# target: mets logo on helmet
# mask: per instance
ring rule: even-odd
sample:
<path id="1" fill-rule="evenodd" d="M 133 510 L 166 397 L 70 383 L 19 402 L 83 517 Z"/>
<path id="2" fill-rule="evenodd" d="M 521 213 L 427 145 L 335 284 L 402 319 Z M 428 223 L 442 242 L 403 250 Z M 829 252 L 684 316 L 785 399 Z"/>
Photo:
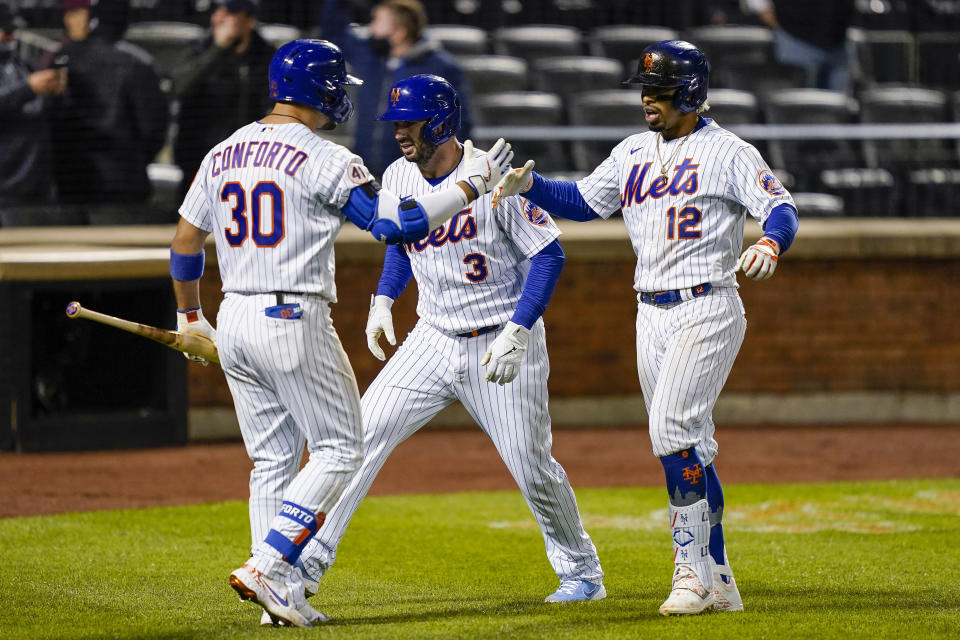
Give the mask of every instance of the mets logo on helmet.
<path id="1" fill-rule="evenodd" d="M 644 54 L 643 62 L 644 72 L 651 72 L 655 61 L 655 57 L 653 53 L 648 52 Z"/>
<path id="2" fill-rule="evenodd" d="M 390 99 L 392 106 L 396 106 L 400 99 L 401 89 L 396 87 L 391 89 Z"/>
<path id="3" fill-rule="evenodd" d="M 776 196 L 784 195 L 786 190 L 775 175 L 768 169 L 764 169 L 759 173 L 758 180 L 761 187 L 770 194 Z"/>
<path id="4" fill-rule="evenodd" d="M 539 226 L 545 225 L 549 219 L 548 214 L 538 206 L 528 200 L 523 199 L 523 215 L 533 224 Z"/>

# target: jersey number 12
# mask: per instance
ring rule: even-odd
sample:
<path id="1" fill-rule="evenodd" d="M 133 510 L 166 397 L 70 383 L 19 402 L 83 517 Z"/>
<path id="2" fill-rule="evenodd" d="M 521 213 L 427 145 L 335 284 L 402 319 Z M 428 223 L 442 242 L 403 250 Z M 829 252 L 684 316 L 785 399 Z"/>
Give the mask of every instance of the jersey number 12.
<path id="1" fill-rule="evenodd" d="M 701 220 L 701 211 L 695 207 L 688 206 L 681 209 L 678 214 L 676 207 L 670 207 L 667 213 L 667 239 L 692 239 L 701 237 L 701 232 L 698 226 Z"/>

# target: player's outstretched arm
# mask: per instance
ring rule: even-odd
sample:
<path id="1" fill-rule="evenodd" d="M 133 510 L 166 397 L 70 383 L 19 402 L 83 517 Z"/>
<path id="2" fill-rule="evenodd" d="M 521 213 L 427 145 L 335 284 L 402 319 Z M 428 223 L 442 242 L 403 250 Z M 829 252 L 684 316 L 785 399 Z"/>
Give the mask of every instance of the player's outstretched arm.
<path id="1" fill-rule="evenodd" d="M 508 168 L 513 155 L 512 146 L 501 138 L 486 154 L 474 158 L 472 141 L 464 142 L 464 153 L 469 152 L 464 179 L 448 189 L 401 201 L 399 197 L 387 190 L 383 190 L 372 180 L 353 189 L 342 210 L 345 215 L 359 227 L 370 232 L 376 239 L 387 244 L 408 243 L 422 239 L 431 231 L 443 224 L 475 199 L 490 191 Z"/>
<path id="2" fill-rule="evenodd" d="M 557 217 L 583 222 L 595 219 L 599 216 L 584 199 L 575 182 L 546 179 L 531 170 L 527 172 L 525 164 L 522 169 L 516 170 L 516 177 L 506 176 L 500 181 L 505 188 L 498 198 L 495 191 L 494 206 L 498 205 L 500 199 L 513 195 L 520 194 L 530 201 Z"/>

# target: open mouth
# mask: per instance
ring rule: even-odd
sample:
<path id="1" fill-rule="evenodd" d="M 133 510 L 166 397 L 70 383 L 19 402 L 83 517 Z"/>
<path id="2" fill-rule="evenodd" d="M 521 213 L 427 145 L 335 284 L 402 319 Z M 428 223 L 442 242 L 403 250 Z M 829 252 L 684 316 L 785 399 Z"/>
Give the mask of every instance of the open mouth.
<path id="1" fill-rule="evenodd" d="M 647 123 L 652 123 L 660 117 L 660 113 L 656 109 L 650 108 L 644 108 L 645 119 Z"/>
<path id="2" fill-rule="evenodd" d="M 400 148 L 402 153 L 406 155 L 407 154 L 415 150 L 415 146 L 412 141 L 406 140 L 397 142 Z"/>

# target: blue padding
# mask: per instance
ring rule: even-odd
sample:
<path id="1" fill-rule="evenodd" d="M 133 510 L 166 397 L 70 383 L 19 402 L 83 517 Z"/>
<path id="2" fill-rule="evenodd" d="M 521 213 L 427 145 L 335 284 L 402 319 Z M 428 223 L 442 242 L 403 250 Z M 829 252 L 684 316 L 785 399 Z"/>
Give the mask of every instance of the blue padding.
<path id="1" fill-rule="evenodd" d="M 427 214 L 419 202 L 411 199 L 401 202 L 398 210 L 401 228 L 403 236 L 402 241 L 406 243 L 412 242 L 423 239 L 429 232 L 429 222 Z"/>
<path id="2" fill-rule="evenodd" d="M 312 511 L 294 503 L 287 501 L 283 501 L 279 515 L 280 515 L 300 524 L 314 533 L 318 530 L 319 526 L 316 515 Z"/>
<path id="3" fill-rule="evenodd" d="M 409 257 L 401 244 L 395 244 L 387 247 L 384 261 L 383 270 L 378 284 L 377 295 L 384 295 L 396 300 L 408 284 L 412 276 L 412 269 Z"/>
<path id="4" fill-rule="evenodd" d="M 799 223 L 797 210 L 789 204 L 784 203 L 774 208 L 765 222 L 764 227 L 764 235 L 774 239 L 779 245 L 781 254 L 785 253 L 792 243 L 798 228 Z"/>
<path id="5" fill-rule="evenodd" d="M 704 466 L 695 449 L 691 448 L 680 452 L 661 457 L 660 460 L 664 468 L 668 493 L 671 504 L 675 506 L 688 506 L 707 497 L 707 493 Z"/>
<path id="6" fill-rule="evenodd" d="M 585 200 L 574 182 L 564 181 L 557 181 L 544 178 L 533 171 L 533 185 L 529 190 L 521 195 L 555 216 L 582 222 L 591 220 L 599 217 Z"/>
<path id="7" fill-rule="evenodd" d="M 351 190 L 348 200 L 341 210 L 347 218 L 362 230 L 369 231 L 376 216 L 379 196 L 372 195 L 372 191 L 360 186 Z"/>
<path id="8" fill-rule="evenodd" d="M 705 473 L 706 477 L 707 497 L 710 514 L 711 530 L 710 528 L 709 551 L 715 562 L 720 565 L 724 565 L 724 539 L 722 525 L 722 518 L 724 503 L 722 488 L 717 474 L 713 464 L 706 466 Z"/>
<path id="9" fill-rule="evenodd" d="M 171 247 L 170 254 L 170 273 L 172 278 L 176 280 L 188 282 L 200 279 L 203 273 L 205 261 L 205 254 L 203 250 L 197 254 L 190 254 L 186 255 L 177 253 Z"/>
<path id="10" fill-rule="evenodd" d="M 278 551 L 288 563 L 292 564 L 298 560 L 302 552 L 302 548 L 296 545 L 281 533 L 271 528 L 264 541 L 264 542 Z"/>
<path id="11" fill-rule="evenodd" d="M 555 239 L 530 259 L 531 265 L 520 297 L 511 320 L 515 323 L 530 329 L 536 321 L 545 311 L 565 263 L 565 255 L 559 240 Z"/>

